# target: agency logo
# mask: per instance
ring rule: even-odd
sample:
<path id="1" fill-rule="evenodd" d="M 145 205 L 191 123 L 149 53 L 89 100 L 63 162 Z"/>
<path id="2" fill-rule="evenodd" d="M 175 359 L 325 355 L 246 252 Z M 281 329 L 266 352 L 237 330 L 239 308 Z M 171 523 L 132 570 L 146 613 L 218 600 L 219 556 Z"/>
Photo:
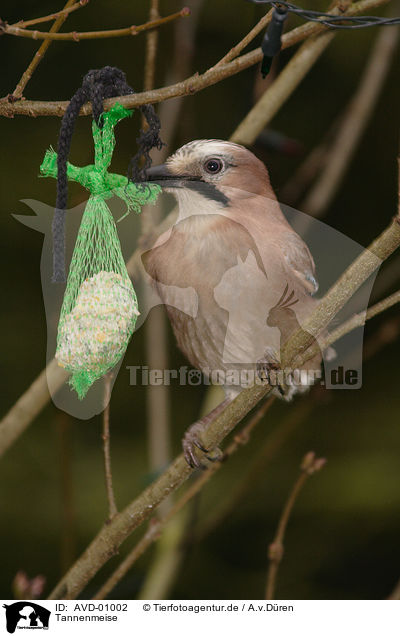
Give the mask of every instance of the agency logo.
<path id="1" fill-rule="evenodd" d="M 47 609 L 35 603 L 28 601 L 20 601 L 8 605 L 4 604 L 6 616 L 6 626 L 8 633 L 13 634 L 18 629 L 48 629 L 49 625 L 49 620 L 51 612 Z"/>

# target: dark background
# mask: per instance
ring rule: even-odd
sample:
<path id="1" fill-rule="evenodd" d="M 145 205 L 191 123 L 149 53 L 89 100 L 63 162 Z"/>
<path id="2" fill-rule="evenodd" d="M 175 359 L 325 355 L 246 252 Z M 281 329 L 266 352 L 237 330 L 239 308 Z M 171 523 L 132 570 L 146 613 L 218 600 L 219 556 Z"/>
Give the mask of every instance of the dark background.
<path id="1" fill-rule="evenodd" d="M 184 563 L 170 592 L 170 598 L 258 598 L 264 594 L 268 544 L 272 539 L 282 506 L 296 476 L 302 455 L 312 449 L 329 460 L 323 471 L 309 482 L 295 506 L 287 534 L 285 555 L 278 581 L 277 598 L 386 598 L 400 575 L 400 516 L 399 341 L 383 349 L 364 366 L 364 383 L 361 391 L 324 391 L 318 406 L 273 457 L 229 516 L 202 540 L 186 547 Z M 100 416 L 88 421 L 72 420 L 49 404 L 2 460 L 0 467 L 1 545 L 0 597 L 10 598 L 12 581 L 18 569 L 47 577 L 46 593 L 53 587 L 72 553 L 78 556 L 103 524 L 107 511 L 102 462 Z M 10 215 L 29 213 L 21 198 L 34 198 L 51 205 L 55 204 L 55 181 L 37 179 L 45 148 L 56 145 L 60 121 L 54 117 L 18 117 L 0 120 L 1 236 L 2 308 L 0 315 L 1 353 L 1 412 L 5 414 L 45 365 L 46 329 L 40 279 L 41 235 L 16 222 Z M 326 218 L 328 223 L 365 246 L 388 224 L 395 211 L 399 99 L 398 64 L 393 65 L 371 120 Z M 272 122 L 272 128 L 302 142 L 304 153 L 292 158 L 257 146 L 254 151 L 267 163 L 277 194 L 307 152 L 315 146 L 352 95 L 377 32 L 376 28 L 338 34 L 329 48 Z M 88 69 L 110 64 L 125 70 L 130 84 L 138 90 L 142 88 L 145 35 L 132 38 L 53 43 L 26 90 L 26 98 L 49 100 L 67 99 L 74 93 Z M 129 386 L 126 365 L 146 364 L 142 330 L 133 337 L 114 388 L 112 404 L 112 458 L 118 507 L 127 504 L 152 478 L 147 464 L 145 389 Z M 184 100 L 181 122 L 170 151 L 195 138 L 228 138 L 252 105 L 254 83 L 259 69 L 254 67 Z M 200 16 L 193 70 L 202 72 L 225 54 L 256 22 L 264 11 L 239 0 L 205 0 Z M 225 504 L 232 489 L 239 485 L 258 448 L 297 405 L 276 404 L 249 443 L 208 485 L 191 516 L 195 527 Z M 90 30 L 122 27 L 147 21 L 148 2 L 95 0 L 69 17 L 62 30 Z M 40 43 L 4 35 L 0 40 L 2 65 L 1 96 L 12 91 Z M 197 417 L 204 395 L 204 388 L 174 387 L 171 392 L 173 450 L 179 453 L 183 431 Z M 56 2 L 3 2 L 1 17 L 9 22 L 44 15 L 61 8 Z M 150 549 L 114 593 L 115 598 L 135 598 L 155 553 Z M 80 118 L 74 136 L 71 159 L 82 166 L 92 161 L 89 118 Z M 70 461 L 74 535 L 63 539 L 63 462 Z M 134 151 L 139 117 L 119 138 L 113 167 L 122 173 Z M 156 85 L 162 87 L 171 57 L 173 25 L 161 28 Z M 186 364 L 170 335 L 171 365 Z M 86 197 L 79 186 L 70 186 L 70 207 Z M 163 16 L 181 6 L 171 0 L 161 0 Z M 367 326 L 367 337 L 372 337 L 383 316 Z M 278 64 L 283 65 L 294 52 L 292 48 L 282 54 Z M 121 555 L 136 541 L 137 533 L 122 546 Z M 99 582 L 114 565 L 114 561 L 102 571 Z M 96 588 L 95 584 L 84 593 L 85 599 Z"/>

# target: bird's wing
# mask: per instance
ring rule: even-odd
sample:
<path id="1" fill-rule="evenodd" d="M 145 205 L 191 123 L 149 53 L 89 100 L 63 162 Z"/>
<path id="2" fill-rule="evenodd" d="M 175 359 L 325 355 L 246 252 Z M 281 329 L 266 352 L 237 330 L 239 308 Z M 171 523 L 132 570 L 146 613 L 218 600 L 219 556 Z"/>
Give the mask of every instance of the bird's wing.
<path id="1" fill-rule="evenodd" d="M 318 290 L 319 285 L 316 279 L 315 268 L 315 264 L 313 258 L 309 249 L 300 236 L 293 232 L 285 232 L 283 238 L 283 251 L 286 262 L 293 273 L 311 295 L 315 294 Z"/>

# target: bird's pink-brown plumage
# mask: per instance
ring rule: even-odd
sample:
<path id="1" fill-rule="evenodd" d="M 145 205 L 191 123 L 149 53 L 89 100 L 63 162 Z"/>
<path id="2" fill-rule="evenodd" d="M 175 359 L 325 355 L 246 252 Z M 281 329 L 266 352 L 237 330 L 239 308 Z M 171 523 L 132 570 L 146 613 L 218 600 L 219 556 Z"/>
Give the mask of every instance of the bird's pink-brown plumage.
<path id="1" fill-rule="evenodd" d="M 264 165 L 248 149 L 226 142 L 204 140 L 187 144 L 167 161 L 171 185 L 169 189 L 177 198 L 180 216 L 174 226 L 160 237 L 153 248 L 142 256 L 145 267 L 166 306 L 178 344 L 192 365 L 206 373 L 218 369 L 223 371 L 240 365 L 253 368 L 266 351 L 279 352 L 282 334 L 295 329 L 294 311 L 298 328 L 316 304 L 310 293 L 316 289 L 313 259 L 306 245 L 290 226 L 281 212 Z M 269 312 L 279 300 L 286 286 L 297 301 L 285 326 L 285 315 L 282 310 L 282 324 L 271 326 L 266 322 Z M 197 295 L 198 307 L 195 317 L 176 308 L 176 289 L 193 288 Z M 206 173 L 207 161 L 214 158 L 224 163 L 220 176 Z M 237 392 L 238 386 L 225 386 L 228 395 Z M 313 360 L 314 366 L 321 361 Z"/>

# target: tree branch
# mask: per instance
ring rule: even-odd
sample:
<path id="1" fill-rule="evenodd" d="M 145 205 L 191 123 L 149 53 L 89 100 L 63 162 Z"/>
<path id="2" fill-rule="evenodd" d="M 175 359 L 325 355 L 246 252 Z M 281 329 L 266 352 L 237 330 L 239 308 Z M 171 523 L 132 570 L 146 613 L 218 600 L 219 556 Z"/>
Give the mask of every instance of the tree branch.
<path id="1" fill-rule="evenodd" d="M 177 457 L 166 471 L 134 500 L 105 527 L 100 531 L 83 554 L 55 588 L 49 598 L 75 598 L 105 563 L 115 552 L 128 535 L 148 518 L 163 500 L 182 485 L 193 471 L 186 463 L 182 454 Z M 321 331 L 340 310 L 363 283 L 380 264 L 377 258 L 371 258 L 375 254 L 383 261 L 400 245 L 400 220 L 398 216 L 385 231 L 355 260 L 322 300 L 307 322 L 317 331 Z M 224 439 L 256 404 L 273 390 L 269 385 L 258 385 L 245 389 L 208 425 L 204 432 L 203 442 L 206 448 L 217 448 Z M 309 334 L 304 330 L 290 338 L 284 352 L 286 362 L 285 366 L 295 368 L 292 363 L 299 358 L 309 345 Z"/>
<path id="2" fill-rule="evenodd" d="M 41 23 L 43 23 L 63 17 L 65 19 L 66 16 L 85 5 L 88 4 L 89 0 L 81 0 L 59 11 L 39 18 L 27 20 L 21 20 L 9 26 L 24 28 Z"/>
<path id="3" fill-rule="evenodd" d="M 110 372 L 103 378 L 103 398 L 104 402 L 103 421 L 102 435 L 105 478 L 108 506 L 108 521 L 110 521 L 118 512 L 116 504 L 113 486 L 110 446 L 110 408 L 111 390 L 112 372 Z"/>
<path id="4" fill-rule="evenodd" d="M 54 385 L 61 387 L 63 383 L 67 380 L 69 375 L 65 370 L 58 366 L 57 361 L 53 358 L 47 366 L 37 377 L 26 391 L 17 401 L 5 416 L 0 423 L 0 456 L 2 456 L 6 451 L 18 438 L 48 403 L 50 399 L 49 391 L 47 383 L 47 374 L 51 375 Z"/>
<path id="5" fill-rule="evenodd" d="M 266 15 L 262 17 L 259 21 L 242 40 L 220 59 L 218 63 L 210 68 L 214 69 L 225 64 L 229 62 L 238 56 L 244 48 L 250 44 L 253 40 L 263 29 L 267 27 L 271 20 L 273 11 L 272 8 Z"/>
<path id="6" fill-rule="evenodd" d="M 322 214 L 329 205 L 337 191 L 347 167 L 351 160 L 357 147 L 363 132 L 369 120 L 386 77 L 399 39 L 399 28 L 380 30 L 356 92 L 348 106 L 344 117 L 338 130 L 335 135 L 334 142 L 330 147 L 326 166 L 311 191 L 307 196 L 301 206 L 306 213 L 314 217 Z M 306 231 L 307 227 L 303 227 L 302 232 Z M 311 223 L 311 216 L 308 222 Z"/>
<path id="7" fill-rule="evenodd" d="M 28 67 L 23 74 L 14 91 L 7 99 L 11 104 L 22 97 L 24 89 L 31 78 L 34 72 L 44 56 L 51 43 L 51 40 L 45 40 L 38 49 L 31 61 Z M 51 27 L 49 32 L 56 33 L 61 28 L 71 8 L 77 6 L 73 4 L 74 0 L 68 0 L 64 8 Z M 80 3 L 77 4 L 81 7 Z"/>
<path id="8" fill-rule="evenodd" d="M 212 466 L 198 478 L 194 484 L 184 493 L 169 512 L 158 519 L 152 517 L 148 529 L 143 537 L 102 586 L 93 599 L 104 599 L 127 573 L 138 559 L 159 537 L 165 527 L 169 522 L 194 496 L 198 494 L 211 478 L 224 464 L 219 462 Z M 300 402 L 295 410 L 290 412 L 287 418 L 273 437 L 269 438 L 257 457 L 256 464 L 247 476 L 245 481 L 241 480 L 240 487 L 228 504 L 222 511 L 202 528 L 201 536 L 205 535 L 220 522 L 241 498 L 243 493 L 247 491 L 249 483 L 253 481 L 261 466 L 265 465 L 266 459 L 279 448 L 286 439 L 309 415 L 316 403 L 315 394 L 313 398 Z M 325 346 L 327 346 L 358 326 L 362 326 L 367 320 L 376 316 L 400 301 L 400 290 L 368 309 L 367 313 L 360 314 L 347 321 L 332 333 Z M 252 431 L 271 407 L 274 400 L 273 396 L 259 407 L 249 422 L 234 439 L 224 452 L 224 459 L 234 454 L 240 447 L 248 442 Z M 387 339 L 380 340 L 380 345 L 385 344 Z"/>
<path id="9" fill-rule="evenodd" d="M 48 32 L 44 32 L 36 30 L 33 31 L 4 23 L 0 25 L 0 35 L 10 35 L 27 38 L 34 39 L 65 41 L 73 41 L 77 42 L 81 40 L 111 38 L 127 36 L 135 36 L 142 32 L 155 29 L 178 18 L 188 16 L 190 13 L 187 7 L 183 7 L 180 11 L 165 17 L 150 21 L 138 26 L 133 25 L 125 28 L 95 31 L 89 32 L 70 32 L 66 33 Z"/>
<path id="10" fill-rule="evenodd" d="M 226 78 L 236 74 L 260 62 L 262 58 L 261 47 L 254 50 L 220 66 L 208 70 L 201 75 L 197 74 L 173 85 L 153 90 L 126 96 L 120 96 L 104 100 L 104 107 L 107 111 L 117 101 L 127 108 L 131 108 L 150 103 L 154 104 L 171 98 L 193 94 Z M 32 100 L 10 104 L 4 98 L 0 103 L 0 115 L 11 117 L 15 115 L 42 116 L 62 116 L 70 101 L 52 101 L 48 102 Z M 282 38 L 282 49 L 285 49 L 311 36 L 327 30 L 326 26 L 313 23 L 307 23 L 285 34 Z M 390 0 L 359 0 L 346 11 L 346 15 L 357 15 L 387 3 Z M 92 112 L 90 104 L 85 104 L 80 111 L 80 115 L 88 115 Z"/>
<path id="11" fill-rule="evenodd" d="M 300 467 L 301 473 L 295 483 L 283 509 L 274 540 L 269 547 L 269 554 L 270 566 L 268 572 L 265 600 L 272 600 L 274 597 L 275 587 L 277 575 L 280 563 L 282 559 L 284 550 L 283 544 L 286 528 L 295 502 L 299 494 L 309 477 L 320 470 L 325 465 L 326 460 L 322 458 L 316 458 L 314 452 L 309 452 L 304 457 Z"/>
<path id="12" fill-rule="evenodd" d="M 211 466 L 208 470 L 203 472 L 178 500 L 168 512 L 158 519 L 154 518 L 150 520 L 148 529 L 143 537 L 102 586 L 93 598 L 96 599 L 103 599 L 107 597 L 109 593 L 127 573 L 138 559 L 147 549 L 152 543 L 158 539 L 162 531 L 170 521 L 191 499 L 198 494 L 215 473 L 219 471 L 224 464 L 219 461 Z M 260 422 L 272 406 L 275 398 L 273 397 L 260 406 L 248 423 L 244 426 L 242 431 L 236 435 L 224 452 L 224 460 L 232 455 L 243 445 L 247 444 L 251 434 L 256 425 Z"/>

